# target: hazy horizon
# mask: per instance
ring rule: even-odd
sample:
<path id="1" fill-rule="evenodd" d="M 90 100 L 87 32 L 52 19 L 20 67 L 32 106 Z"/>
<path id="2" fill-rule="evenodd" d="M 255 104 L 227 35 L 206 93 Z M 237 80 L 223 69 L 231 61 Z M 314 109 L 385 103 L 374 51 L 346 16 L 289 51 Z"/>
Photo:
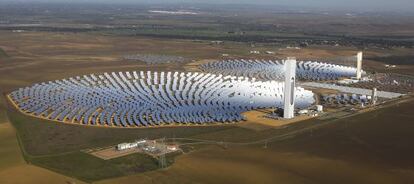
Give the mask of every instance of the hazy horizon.
<path id="1" fill-rule="evenodd" d="M 414 2 L 411 0 L 396 0 L 392 1 L 384 0 L 351 0 L 343 1 L 321 0 L 257 0 L 253 2 L 248 0 L 150 0 L 119 0 L 115 2 L 112 0 L 72 0 L 69 2 L 66 0 L 0 0 L 0 3 L 45 3 L 49 2 L 54 3 L 103 3 L 120 4 L 131 3 L 138 4 L 143 3 L 150 4 L 175 3 L 173 4 L 181 3 L 204 4 L 238 4 L 242 5 L 251 4 L 262 5 L 285 6 L 307 8 L 329 9 L 338 10 L 355 10 L 359 11 L 363 10 L 370 11 L 403 11 L 414 12 Z"/>

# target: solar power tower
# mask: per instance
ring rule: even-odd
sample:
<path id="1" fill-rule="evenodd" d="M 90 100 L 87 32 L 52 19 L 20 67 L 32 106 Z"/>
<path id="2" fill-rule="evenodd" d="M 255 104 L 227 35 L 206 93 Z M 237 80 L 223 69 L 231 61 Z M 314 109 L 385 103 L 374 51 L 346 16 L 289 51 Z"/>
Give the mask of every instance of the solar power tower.
<path id="1" fill-rule="evenodd" d="M 358 52 L 357 57 L 357 71 L 356 75 L 357 75 L 356 77 L 358 80 L 361 79 L 362 71 L 362 64 L 363 56 L 363 52 Z"/>
<path id="2" fill-rule="evenodd" d="M 372 100 L 372 104 L 375 105 L 377 101 L 377 97 L 378 99 L 377 94 L 377 88 L 373 88 L 372 90 L 372 94 L 371 98 Z"/>
<path id="3" fill-rule="evenodd" d="M 286 61 L 285 62 L 285 75 L 284 96 L 284 118 L 286 119 L 290 119 L 294 117 L 294 112 L 295 92 L 295 87 L 296 67 L 296 58 L 288 57 Z"/>

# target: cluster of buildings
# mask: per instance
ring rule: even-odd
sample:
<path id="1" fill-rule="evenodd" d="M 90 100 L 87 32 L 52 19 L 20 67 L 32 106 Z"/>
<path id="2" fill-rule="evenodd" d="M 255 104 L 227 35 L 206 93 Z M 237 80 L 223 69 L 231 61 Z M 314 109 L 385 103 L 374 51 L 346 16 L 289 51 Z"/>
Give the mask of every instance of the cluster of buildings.
<path id="1" fill-rule="evenodd" d="M 152 155 L 158 155 L 173 152 L 180 150 L 179 149 L 177 145 L 169 145 L 165 144 L 162 142 L 158 142 L 155 140 L 148 140 L 143 139 L 132 142 L 126 143 L 121 143 L 117 145 L 116 145 L 115 149 L 118 151 L 124 151 L 128 150 L 137 149 L 142 152 L 145 153 Z"/>

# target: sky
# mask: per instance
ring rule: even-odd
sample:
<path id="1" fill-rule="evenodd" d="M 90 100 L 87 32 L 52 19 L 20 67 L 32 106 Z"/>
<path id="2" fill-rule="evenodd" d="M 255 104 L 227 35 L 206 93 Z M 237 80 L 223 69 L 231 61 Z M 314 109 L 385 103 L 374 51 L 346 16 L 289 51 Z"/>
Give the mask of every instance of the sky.
<path id="1" fill-rule="evenodd" d="M 215 3 L 236 4 L 245 4 L 276 5 L 280 5 L 298 7 L 308 7 L 326 9 L 342 9 L 347 10 L 352 9 L 363 10 L 365 9 L 370 11 L 377 10 L 383 10 L 398 11 L 398 10 L 414 12 L 414 0 L 0 0 L 0 2 L 65 2 L 92 2 L 111 3 L 115 2 L 130 3 L 206 3 L 211 4 Z"/>

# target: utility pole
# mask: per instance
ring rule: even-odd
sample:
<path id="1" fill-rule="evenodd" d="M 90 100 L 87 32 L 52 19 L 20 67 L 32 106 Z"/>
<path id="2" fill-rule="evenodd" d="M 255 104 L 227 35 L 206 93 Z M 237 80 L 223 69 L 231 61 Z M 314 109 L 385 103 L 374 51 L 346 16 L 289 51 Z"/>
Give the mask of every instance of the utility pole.
<path id="1" fill-rule="evenodd" d="M 162 170 L 162 168 L 166 168 L 166 164 L 167 166 L 166 161 L 165 153 L 162 153 L 159 157 L 159 166 Z"/>
<path id="2" fill-rule="evenodd" d="M 165 153 L 165 143 L 164 145 L 165 138 L 162 138 L 161 141 L 162 146 L 163 146 L 161 151 L 161 155 L 159 156 L 159 160 L 158 158 L 160 168 L 166 168 L 167 166 L 166 158 Z"/>
<path id="3" fill-rule="evenodd" d="M 371 99 L 372 103 L 372 105 L 376 105 L 377 101 L 377 88 L 373 88 L 372 91 Z"/>

